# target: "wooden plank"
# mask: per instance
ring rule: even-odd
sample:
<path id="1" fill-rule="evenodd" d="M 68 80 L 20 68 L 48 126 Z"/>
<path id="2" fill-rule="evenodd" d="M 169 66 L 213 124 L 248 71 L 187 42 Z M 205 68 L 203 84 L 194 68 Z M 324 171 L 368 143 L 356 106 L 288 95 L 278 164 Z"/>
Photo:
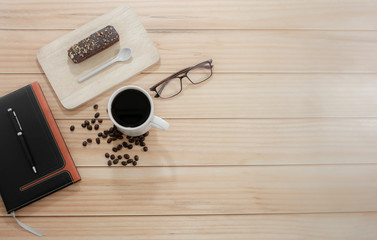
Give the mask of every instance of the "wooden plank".
<path id="1" fill-rule="evenodd" d="M 377 117 L 377 74 L 215 74 L 208 81 L 196 86 L 185 85 L 182 93 L 174 98 L 165 100 L 154 99 L 156 115 L 166 118 L 297 118 L 320 117 Z M 34 81 L 39 82 L 55 117 L 59 119 L 82 119 L 91 118 L 93 113 L 92 107 L 96 102 L 106 117 L 105 110 L 107 106 L 107 102 L 113 92 L 118 88 L 124 85 L 136 85 L 146 89 L 169 75 L 167 74 L 141 74 L 120 85 L 113 88 L 91 101 L 73 111 L 64 110 L 44 75 L 38 74 L 0 74 L 0 97 Z"/>
<path id="2" fill-rule="evenodd" d="M 182 1 L 166 0 L 151 1 L 143 0 L 132 0 L 127 2 L 116 0 L 104 2 L 100 0 L 92 1 L 77 1 L 41 0 L 32 2 L 25 0 L 12 1 L 8 0 L 2 0 L 0 12 L 0 28 L 31 28 L 35 29 L 56 28 L 76 28 L 124 3 L 128 4 L 136 10 L 145 26 L 152 29 L 207 29 L 211 28 L 222 29 L 248 29 L 252 28 L 267 29 L 346 29 L 371 30 L 376 30 L 377 18 L 375 14 L 377 2 L 365 0 L 354 1 L 346 0 L 337 1 L 317 0 L 302 1 L 298 0 L 282 1 L 276 0 L 261 1 L 253 0 L 238 0 L 234 1 L 224 0 L 219 1 L 203 0 Z"/>
<path id="3" fill-rule="evenodd" d="M 218 165 L 270 165 L 293 164 L 324 164 L 377 163 L 377 150 L 374 145 L 377 137 L 377 119 L 264 119 L 260 120 L 252 119 L 168 119 L 171 128 L 166 131 L 152 129 L 146 140 L 149 151 L 144 153 L 140 146 L 135 145 L 132 150 L 124 149 L 113 154 L 118 155 L 131 154 L 131 158 L 137 154 L 140 158 L 138 166 L 195 166 Z M 107 160 L 104 155 L 106 152 L 113 153 L 112 149 L 125 140 L 118 140 L 108 145 L 104 139 L 100 145 L 94 143 L 90 144 L 86 147 L 82 147 L 82 142 L 88 138 L 96 139 L 98 131 L 83 129 L 80 125 L 84 120 L 59 120 L 58 124 L 75 162 L 79 166 L 107 166 Z M 107 120 L 101 124 L 100 130 L 110 129 L 111 121 Z M 69 129 L 70 125 L 75 125 L 76 129 L 73 133 Z"/>
<path id="4" fill-rule="evenodd" d="M 377 53 L 377 32 L 373 31 L 308 31 L 266 30 L 259 31 L 247 30 L 242 31 L 222 30 L 164 30 L 162 31 L 149 31 L 150 36 L 159 50 L 161 57 L 160 63 L 147 70 L 151 72 L 175 72 L 181 69 L 211 58 L 214 60 L 214 72 L 264 72 L 279 73 L 283 72 L 292 73 L 302 72 L 333 73 L 376 73 L 377 65 L 376 57 Z M 65 34 L 69 32 L 68 30 L 0 30 L 0 37 L 0 73 L 38 73 L 43 72 L 36 60 L 36 54 L 39 48 Z"/>
<path id="5" fill-rule="evenodd" d="M 377 235 L 377 213 L 339 213 L 337 214 L 302 214 L 280 215 L 232 215 L 200 216 L 141 216 L 65 217 L 19 217 L 22 221 L 45 233 L 47 237 L 55 239 L 75 239 L 80 237 L 106 239 L 151 239 L 155 240 L 180 239 L 214 239 L 218 240 L 239 239 L 279 239 L 283 240 L 302 239 L 330 239 L 334 240 L 375 239 Z M 33 235 L 21 229 L 11 217 L 0 217 L 0 235 L 9 238 L 36 239 Z"/>
<path id="6" fill-rule="evenodd" d="M 17 211 L 20 216 L 66 216 L 125 215 L 182 215 L 215 214 L 294 213 L 348 212 L 377 211 L 375 200 L 377 196 L 377 165 L 369 165 L 293 166 L 278 166 L 190 167 L 82 167 L 78 169 L 82 178 L 80 182 L 66 188 Z M 5 211 L 1 211 L 0 215 L 6 215 Z M 0 209 L 4 209 L 1 202 Z"/>

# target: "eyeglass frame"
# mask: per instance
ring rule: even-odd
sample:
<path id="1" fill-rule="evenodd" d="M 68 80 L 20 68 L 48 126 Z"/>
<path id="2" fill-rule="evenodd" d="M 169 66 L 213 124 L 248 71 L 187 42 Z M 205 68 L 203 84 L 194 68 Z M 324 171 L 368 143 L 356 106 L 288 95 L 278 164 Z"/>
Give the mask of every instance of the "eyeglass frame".
<path id="1" fill-rule="evenodd" d="M 209 59 L 209 60 L 202 62 L 191 67 L 186 68 L 181 70 L 176 73 L 173 74 L 159 82 L 150 88 L 150 91 L 155 91 L 156 93 L 157 94 L 153 97 L 158 98 L 167 99 L 175 96 L 182 92 L 183 87 L 182 84 L 182 79 L 186 77 L 193 85 L 199 84 L 207 80 L 211 77 L 213 73 L 212 68 L 213 70 L 212 59 Z M 157 87 L 164 83 L 164 82 L 168 82 L 170 80 L 175 78 L 179 78 L 180 80 L 180 84 L 181 88 L 180 91 L 173 95 L 168 97 L 161 97 L 160 93 L 157 91 Z M 210 67 L 210 74 L 208 77 L 201 81 L 196 83 L 191 80 L 188 76 L 189 71 L 190 71 L 199 67 L 202 65 L 203 65 L 208 63 Z M 179 77 L 178 76 L 182 74 L 185 74 Z"/>

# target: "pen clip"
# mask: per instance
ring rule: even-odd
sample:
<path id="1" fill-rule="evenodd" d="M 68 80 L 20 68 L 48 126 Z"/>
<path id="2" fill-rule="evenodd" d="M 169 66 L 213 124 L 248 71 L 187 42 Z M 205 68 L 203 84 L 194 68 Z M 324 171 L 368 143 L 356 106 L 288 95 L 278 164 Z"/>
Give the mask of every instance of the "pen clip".
<path id="1" fill-rule="evenodd" d="M 15 111 L 11 108 L 10 109 L 9 107 L 8 112 L 12 112 L 14 117 L 16 121 L 20 131 L 22 131 L 22 128 L 18 118 Z"/>

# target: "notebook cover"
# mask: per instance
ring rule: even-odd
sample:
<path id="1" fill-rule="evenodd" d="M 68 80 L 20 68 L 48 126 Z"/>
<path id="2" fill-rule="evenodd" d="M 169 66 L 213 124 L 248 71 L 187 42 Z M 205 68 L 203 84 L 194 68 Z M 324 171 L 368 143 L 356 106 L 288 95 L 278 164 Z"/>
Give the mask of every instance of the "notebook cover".
<path id="1" fill-rule="evenodd" d="M 80 180 L 79 174 L 43 94 L 42 90 L 37 82 L 35 82 L 0 98 L 0 131 L 2 135 L 0 138 L 0 193 L 8 213 L 21 208 L 69 185 Z M 24 138 L 30 150 L 31 155 L 34 161 L 38 173 L 34 173 L 16 134 L 16 130 L 8 113 L 8 108 L 12 108 L 16 113 L 22 127 Z"/>

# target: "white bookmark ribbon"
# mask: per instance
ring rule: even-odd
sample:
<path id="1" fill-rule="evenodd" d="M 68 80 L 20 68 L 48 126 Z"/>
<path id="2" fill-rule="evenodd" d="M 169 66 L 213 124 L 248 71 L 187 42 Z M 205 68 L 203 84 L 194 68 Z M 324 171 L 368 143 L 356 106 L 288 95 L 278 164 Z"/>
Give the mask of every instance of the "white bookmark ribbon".
<path id="1" fill-rule="evenodd" d="M 29 226 L 23 223 L 16 218 L 14 211 L 12 211 L 11 214 L 13 217 L 21 227 L 30 232 L 38 236 L 43 236 L 44 234 Z"/>

